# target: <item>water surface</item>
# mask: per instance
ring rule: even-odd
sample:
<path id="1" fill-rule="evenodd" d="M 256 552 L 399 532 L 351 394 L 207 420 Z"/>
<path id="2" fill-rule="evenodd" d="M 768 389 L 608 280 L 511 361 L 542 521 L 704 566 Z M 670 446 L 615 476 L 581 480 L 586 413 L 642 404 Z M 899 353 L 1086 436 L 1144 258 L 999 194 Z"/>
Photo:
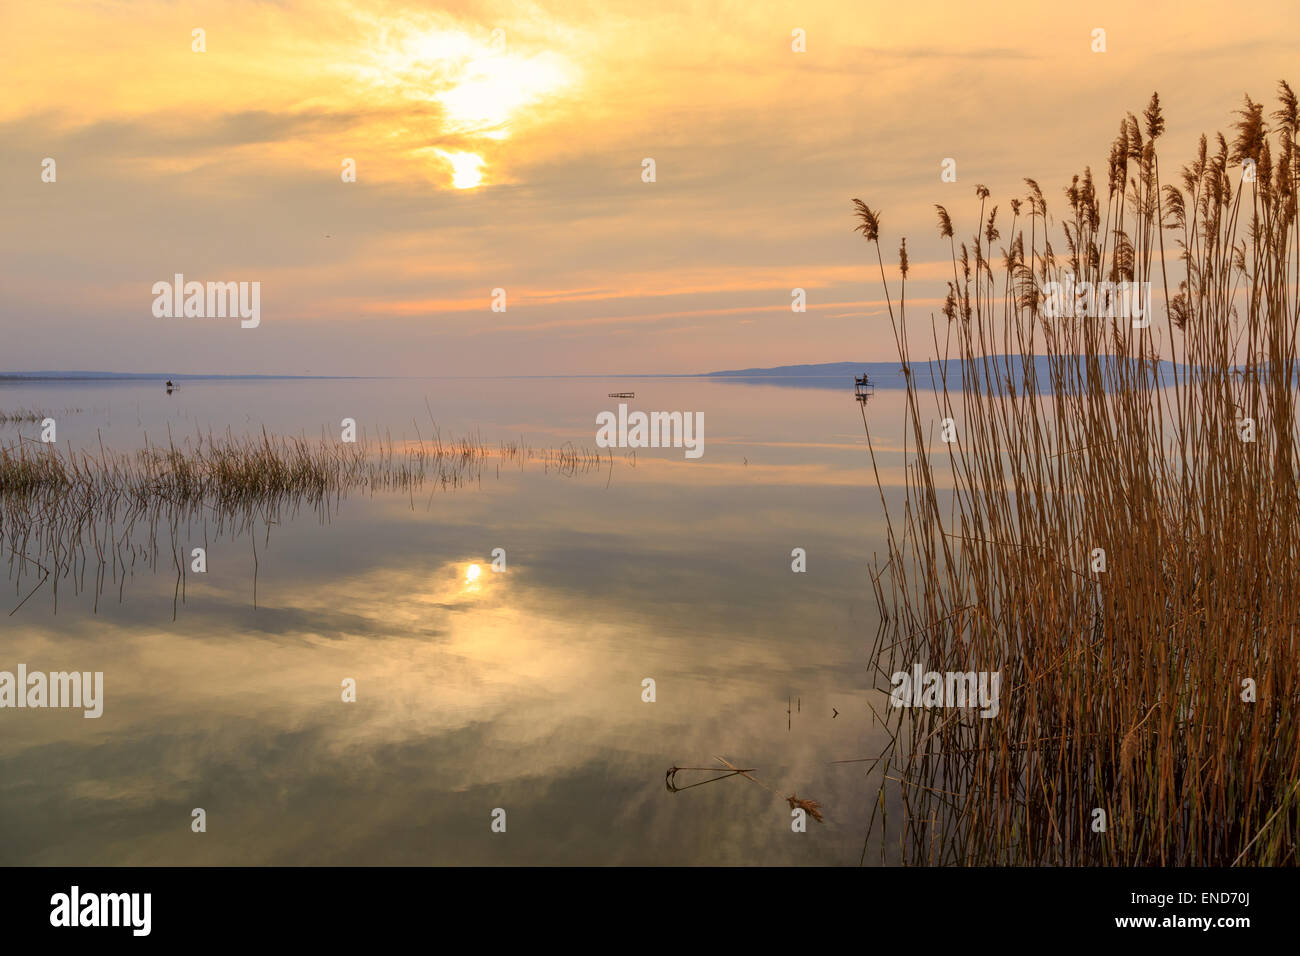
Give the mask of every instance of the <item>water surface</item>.
<path id="1" fill-rule="evenodd" d="M 70 710 L 0 710 L 0 864 L 858 864 L 876 792 L 860 765 L 831 762 L 879 754 L 884 738 L 869 706 L 883 707 L 867 660 L 878 621 L 866 569 L 881 547 L 882 519 L 859 408 L 850 392 L 686 379 L 187 381 L 171 396 L 155 383 L 67 382 L 0 386 L 0 409 L 38 408 L 55 414 L 60 444 L 130 449 L 204 431 L 337 437 L 341 418 L 396 440 L 474 434 L 486 444 L 594 448 L 596 413 L 618 406 L 609 391 L 636 391 L 631 408 L 704 412 L 705 455 L 689 461 L 678 448 L 606 452 L 603 467 L 572 473 L 490 457 L 461 488 L 346 495 L 331 508 L 268 513 L 241 533 L 198 520 L 153 532 L 159 555 L 97 588 L 93 552 L 82 575 L 43 586 L 0 625 L 0 669 L 104 671 L 105 711 L 97 721 Z M 754 774 L 670 794 L 663 779 L 669 766 L 709 766 L 719 754 Z M 827 819 L 792 834 L 788 793 L 820 801 Z M 8 615 L 40 580 L 11 572 L 1 615 Z M 176 558 L 206 545 L 208 573 L 186 573 L 179 599 Z M 873 418 L 898 421 L 898 394 L 882 392 L 868 409 Z M 39 424 L 0 427 L 0 441 L 38 437 Z M 191 832 L 191 810 L 206 810 L 207 833 Z M 793 548 L 806 550 L 807 573 L 791 572 Z M 493 809 L 506 810 L 506 833 L 491 832 Z M 341 701 L 343 679 L 356 680 L 357 702 Z M 506 571 L 490 570 L 495 548 L 506 550 Z M 655 680 L 656 701 L 643 702 L 643 679 Z"/>

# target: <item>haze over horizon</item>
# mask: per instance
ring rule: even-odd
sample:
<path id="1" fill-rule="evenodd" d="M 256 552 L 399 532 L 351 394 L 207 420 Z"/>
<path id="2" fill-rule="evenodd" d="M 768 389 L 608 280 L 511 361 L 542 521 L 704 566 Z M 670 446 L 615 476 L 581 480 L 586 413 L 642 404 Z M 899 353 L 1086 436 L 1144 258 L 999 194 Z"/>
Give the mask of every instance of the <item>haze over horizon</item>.
<path id="1" fill-rule="evenodd" d="M 673 374 L 830 361 L 846 354 L 889 361 L 894 349 L 873 251 L 853 231 L 851 197 L 880 208 L 887 272 L 900 238 L 908 237 L 910 314 L 927 325 L 952 270 L 935 229 L 933 203 L 945 203 L 964 237 L 976 230 L 975 183 L 990 187 L 990 205 L 1025 195 L 1024 176 L 1037 178 L 1056 217 L 1071 174 L 1102 170 L 1118 122 L 1159 90 L 1168 126 L 1159 150 L 1171 180 L 1202 134 L 1229 128 L 1246 92 L 1273 110 L 1277 83 L 1297 61 L 1300 41 L 1280 30 L 1287 4 L 1255 3 L 1226 36 L 1217 6 L 1096 4 L 1082 10 L 999 3 L 961 11 L 818 2 L 791 11 L 775 4 L 575 4 L 336 2 L 79 4 L 70 11 L 22 0 L 0 8 L 0 67 L 8 94 L 0 106 L 0 290 L 0 366 L 11 371 L 56 369 L 353 375 Z M 261 282 L 261 324 L 153 317 L 151 285 L 179 273 L 198 281 Z M 940 161 L 955 158 L 957 182 L 940 183 Z M 806 290 L 807 312 L 791 313 L 791 289 Z M 1090 50 L 1093 29 L 1106 29 L 1106 53 Z M 507 312 L 490 310 L 495 288 L 507 290 Z M 44 158 L 57 160 L 57 181 L 41 181 Z M 656 182 L 642 182 L 642 159 L 656 160 Z M 792 51 L 793 30 L 805 31 L 807 52 Z M 344 160 L 355 160 L 356 182 L 341 181 Z M 205 52 L 192 52 L 194 29 L 204 30 Z"/>
<path id="2" fill-rule="evenodd" d="M 148 378 L 171 375 L 178 378 L 309 377 L 332 378 L 470 378 L 497 377 L 509 378 L 532 377 L 578 378 L 627 377 L 703 377 L 727 374 L 775 372 L 790 369 L 826 369 L 839 366 L 866 366 L 873 363 L 842 361 L 834 361 L 765 367 L 750 367 L 742 369 L 720 369 L 690 372 L 642 372 L 594 371 L 563 373 L 535 373 L 531 375 L 370 375 L 336 374 L 330 375 L 310 373 L 268 372 L 254 373 L 201 371 L 197 372 L 145 371 L 140 370 L 120 371 L 97 369 L 46 369 L 20 370 L 0 369 L 0 380 L 7 378 L 31 379 L 45 377 L 52 378 L 78 376 Z M 889 360 L 878 364 L 895 365 L 897 360 Z"/>

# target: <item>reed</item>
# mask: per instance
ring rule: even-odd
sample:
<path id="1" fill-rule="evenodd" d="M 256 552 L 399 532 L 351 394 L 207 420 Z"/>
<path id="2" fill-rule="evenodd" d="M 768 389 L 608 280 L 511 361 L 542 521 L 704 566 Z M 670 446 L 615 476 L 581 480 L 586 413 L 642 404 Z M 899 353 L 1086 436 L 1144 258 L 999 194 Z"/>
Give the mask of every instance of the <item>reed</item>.
<path id="1" fill-rule="evenodd" d="M 1103 183 L 1087 169 L 1065 189 L 1066 205 L 1058 224 L 1036 182 L 1012 202 L 1006 238 L 981 186 L 976 233 L 959 244 L 949 210 L 939 208 L 939 237 L 949 239 L 953 273 L 942 314 L 930 320 L 934 361 L 913 365 L 903 291 L 890 291 L 880 255 L 880 213 L 855 199 L 860 230 L 875 249 L 905 380 L 905 505 L 890 509 L 865 406 L 862 414 L 887 524 L 887 547 L 871 575 L 883 622 L 873 651 L 883 691 L 897 670 L 998 671 L 1003 676 L 999 714 L 990 720 L 963 709 L 885 708 L 889 745 L 872 767 L 880 785 L 872 828 L 882 853 L 904 863 L 1075 865 L 1295 865 L 1300 822 L 1299 658 L 1300 520 L 1295 406 L 1300 266 L 1296 95 L 1282 82 L 1276 113 L 1247 98 L 1229 137 L 1201 138 L 1198 153 L 1171 183 L 1164 181 L 1156 147 L 1165 126 L 1159 99 L 1121 122 Z M 1047 282 L 1064 282 L 1067 271 L 1077 281 L 1150 282 L 1158 294 L 1157 318 L 1147 329 L 1106 317 L 1050 318 L 1045 312 Z M 957 442 L 938 442 L 938 421 L 954 420 Z"/>
<path id="2" fill-rule="evenodd" d="M 12 424 L 38 423 L 51 416 L 50 412 L 28 408 L 18 408 L 9 410 L 0 409 L 0 426 Z M 82 410 L 70 408 L 64 410 L 64 414 L 71 414 L 78 413 Z"/>
<path id="3" fill-rule="evenodd" d="M 202 538 L 253 535 L 308 511 L 327 522 L 348 493 L 398 492 L 409 495 L 414 508 L 416 491 L 451 490 L 482 479 L 486 467 L 541 465 L 546 472 L 568 477 L 613 467 L 612 457 L 567 443 L 558 449 L 529 447 L 521 441 L 489 446 L 475 435 L 445 441 L 436 426 L 427 440 L 417 426 L 414 440 L 362 434 L 356 443 L 280 436 L 199 433 L 159 445 L 146 439 L 143 448 L 120 452 L 102 446 L 81 449 L 23 439 L 0 444 L 0 555 L 5 557 L 19 600 L 9 613 L 16 613 L 38 589 L 50 584 L 56 610 L 60 582 L 70 582 L 76 592 L 92 587 L 97 603 L 109 575 L 120 593 L 136 567 L 175 566 L 179 601 L 184 583 L 186 529 L 198 524 Z"/>

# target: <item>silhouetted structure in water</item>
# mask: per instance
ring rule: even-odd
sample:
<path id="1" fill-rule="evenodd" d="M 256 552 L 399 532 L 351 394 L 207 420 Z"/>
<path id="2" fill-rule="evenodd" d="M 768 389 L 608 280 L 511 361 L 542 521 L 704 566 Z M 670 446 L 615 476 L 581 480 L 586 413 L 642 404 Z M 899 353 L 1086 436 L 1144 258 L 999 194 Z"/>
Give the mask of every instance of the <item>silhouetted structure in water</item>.
<path id="1" fill-rule="evenodd" d="M 874 385 L 865 373 L 861 376 L 855 376 L 855 396 L 858 402 L 865 403 L 874 393 Z"/>

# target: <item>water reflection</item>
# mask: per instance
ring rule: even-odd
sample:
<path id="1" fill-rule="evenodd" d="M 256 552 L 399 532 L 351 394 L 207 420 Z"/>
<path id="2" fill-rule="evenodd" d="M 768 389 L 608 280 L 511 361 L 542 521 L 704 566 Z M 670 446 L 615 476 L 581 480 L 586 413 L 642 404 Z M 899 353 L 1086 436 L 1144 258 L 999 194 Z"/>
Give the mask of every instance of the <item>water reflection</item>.
<path id="1" fill-rule="evenodd" d="M 698 463 L 652 454 L 563 478 L 541 467 L 486 468 L 475 480 L 434 495 L 384 490 L 218 522 L 209 511 L 134 522 L 131 547 L 97 590 L 92 549 L 70 563 L 78 585 L 35 597 L 6 620 L 3 667 L 104 670 L 106 710 L 97 722 L 56 711 L 0 711 L 0 859 L 7 863 L 858 863 L 875 790 L 858 766 L 831 763 L 880 751 L 880 730 L 866 704 L 884 707 L 865 657 L 877 624 L 865 570 L 878 524 L 855 404 L 842 394 L 686 384 L 666 407 L 702 408 L 711 416 L 708 452 Z M 573 384 L 530 388 L 538 416 L 572 424 L 525 440 L 584 441 Z M 669 766 L 709 766 L 719 754 L 772 789 L 738 778 L 672 795 L 660 783 Z M 785 795 L 819 800 L 826 820 L 794 835 Z M 187 558 L 193 546 L 207 547 L 207 573 L 191 573 Z M 194 807 L 207 810 L 208 833 L 189 831 Z M 492 834 L 490 813 L 507 809 L 507 834 Z M 791 572 L 791 551 L 807 551 L 809 572 Z M 343 703 L 341 682 L 355 680 L 357 702 Z M 655 680 L 656 700 L 643 702 L 643 679 Z M 35 583 L 29 570 L 10 607 Z M 478 410 L 491 419 L 495 389 Z"/>

